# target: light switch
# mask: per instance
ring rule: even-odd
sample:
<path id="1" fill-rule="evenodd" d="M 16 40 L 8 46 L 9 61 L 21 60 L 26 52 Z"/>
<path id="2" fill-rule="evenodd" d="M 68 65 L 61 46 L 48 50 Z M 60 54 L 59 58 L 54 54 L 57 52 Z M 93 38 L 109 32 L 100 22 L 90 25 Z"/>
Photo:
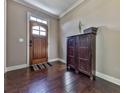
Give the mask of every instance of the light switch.
<path id="1" fill-rule="evenodd" d="M 24 39 L 23 38 L 19 38 L 19 42 L 24 42 Z"/>

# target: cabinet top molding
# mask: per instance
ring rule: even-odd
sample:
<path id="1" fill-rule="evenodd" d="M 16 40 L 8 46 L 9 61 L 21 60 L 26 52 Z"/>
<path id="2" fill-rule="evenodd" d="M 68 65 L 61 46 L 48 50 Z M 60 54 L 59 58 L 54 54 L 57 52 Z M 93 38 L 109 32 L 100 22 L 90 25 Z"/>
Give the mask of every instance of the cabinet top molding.
<path id="1" fill-rule="evenodd" d="M 75 36 L 84 35 L 91 34 L 95 34 L 96 35 L 98 27 L 90 27 L 86 29 L 85 28 L 84 33 L 80 33 L 75 35 L 69 36 L 67 38 Z"/>

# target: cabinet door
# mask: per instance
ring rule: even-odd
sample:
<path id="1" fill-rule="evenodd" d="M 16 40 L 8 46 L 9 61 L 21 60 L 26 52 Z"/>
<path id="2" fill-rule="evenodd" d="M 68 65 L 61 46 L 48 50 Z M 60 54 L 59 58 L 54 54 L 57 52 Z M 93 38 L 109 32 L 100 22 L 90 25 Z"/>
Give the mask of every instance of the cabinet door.
<path id="1" fill-rule="evenodd" d="M 74 37 L 69 37 L 67 41 L 67 65 L 72 67 L 75 68 L 75 44 L 76 38 Z"/>
<path id="2" fill-rule="evenodd" d="M 86 74 L 90 75 L 91 71 L 91 55 L 90 57 L 91 53 L 90 54 L 91 50 L 90 45 L 91 47 L 90 43 L 91 41 L 90 40 L 90 36 L 88 35 L 81 35 L 83 36 L 79 36 L 78 41 L 78 57 L 77 55 L 78 59 L 78 69 L 82 72 Z"/>

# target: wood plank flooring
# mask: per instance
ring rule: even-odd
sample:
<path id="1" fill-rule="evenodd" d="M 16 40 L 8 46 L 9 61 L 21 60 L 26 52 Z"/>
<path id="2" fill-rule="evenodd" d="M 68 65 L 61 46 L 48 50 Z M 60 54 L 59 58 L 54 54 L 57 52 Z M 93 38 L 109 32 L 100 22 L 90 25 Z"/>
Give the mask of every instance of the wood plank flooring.
<path id="1" fill-rule="evenodd" d="M 58 62 L 53 62 L 52 65 L 54 66 L 52 66 L 47 69 L 43 69 L 39 71 L 34 71 L 29 68 L 26 68 L 18 70 L 7 72 L 5 75 L 5 93 L 120 93 L 120 87 L 116 85 L 106 81 L 97 77 L 95 81 L 91 81 L 88 77 L 83 74 L 74 74 L 76 73 L 72 70 L 67 71 L 66 68 L 65 64 Z"/>

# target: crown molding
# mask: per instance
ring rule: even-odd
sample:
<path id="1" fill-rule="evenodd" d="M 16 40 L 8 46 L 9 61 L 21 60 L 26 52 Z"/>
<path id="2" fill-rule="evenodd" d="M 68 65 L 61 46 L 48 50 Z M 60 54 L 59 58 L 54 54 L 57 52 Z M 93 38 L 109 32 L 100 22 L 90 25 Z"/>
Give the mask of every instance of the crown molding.
<path id="1" fill-rule="evenodd" d="M 72 5 L 67 9 L 65 10 L 67 11 L 65 11 L 59 15 L 59 18 L 61 18 L 69 12 L 75 8 L 83 2 L 86 0 L 78 0 L 77 2 Z"/>
<path id="2" fill-rule="evenodd" d="M 38 10 L 38 11 L 48 15 L 49 16 L 54 18 L 59 19 L 59 16 L 53 14 L 40 8 L 28 3 L 24 1 L 18 0 L 11 0 L 26 7 L 33 9 Z"/>
<path id="3" fill-rule="evenodd" d="M 30 8 L 35 9 L 50 16 L 55 18 L 58 19 L 62 18 L 62 17 L 75 8 L 83 2 L 86 0 L 81 0 L 75 1 L 77 2 L 72 5 L 59 15 L 55 15 L 49 12 L 35 6 L 26 2 L 19 0 L 12 0 L 20 4 Z"/>

